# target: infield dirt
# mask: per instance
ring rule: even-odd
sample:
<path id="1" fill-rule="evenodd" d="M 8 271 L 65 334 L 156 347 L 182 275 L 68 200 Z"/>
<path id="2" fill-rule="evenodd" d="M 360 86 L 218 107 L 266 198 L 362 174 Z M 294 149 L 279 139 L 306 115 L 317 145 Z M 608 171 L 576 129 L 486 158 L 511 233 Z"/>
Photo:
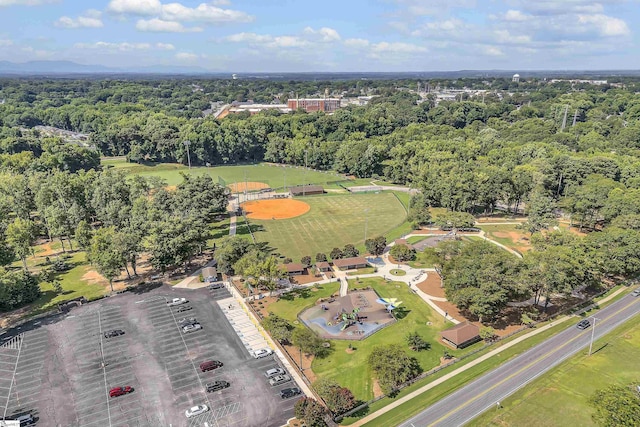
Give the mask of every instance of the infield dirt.
<path id="1" fill-rule="evenodd" d="M 269 199 L 267 200 L 250 201 L 242 204 L 242 208 L 245 210 L 247 218 L 265 220 L 286 219 L 296 217 L 304 214 L 310 210 L 310 206 L 306 203 L 298 200 L 286 199 Z"/>

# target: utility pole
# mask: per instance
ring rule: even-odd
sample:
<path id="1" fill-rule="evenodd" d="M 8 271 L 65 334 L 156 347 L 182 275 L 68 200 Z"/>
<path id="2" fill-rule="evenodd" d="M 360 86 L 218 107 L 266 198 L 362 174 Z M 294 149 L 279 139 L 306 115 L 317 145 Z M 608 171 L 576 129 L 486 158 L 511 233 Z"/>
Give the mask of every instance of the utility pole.
<path id="1" fill-rule="evenodd" d="M 600 319 L 599 319 L 594 316 L 592 316 L 593 322 L 593 326 L 592 331 L 591 338 L 588 355 L 590 356 L 592 353 L 592 347 L 594 338 L 596 323 L 597 320 L 602 320 Z"/>
<path id="2" fill-rule="evenodd" d="M 564 116 L 561 129 L 563 132 L 566 126 L 567 119 L 568 107 L 570 106 L 566 105 L 565 108 Z"/>
<path id="3" fill-rule="evenodd" d="M 577 119 L 578 109 L 576 109 L 574 115 L 573 120 L 572 127 L 575 127 Z"/>
<path id="4" fill-rule="evenodd" d="M 189 140 L 186 140 L 182 143 L 186 146 L 188 159 L 188 168 L 191 169 L 190 153 L 189 148 L 189 147 L 191 143 Z"/>
<path id="5" fill-rule="evenodd" d="M 306 180 L 307 168 L 307 164 L 308 150 L 305 150 L 305 170 L 303 176 L 303 198 L 305 195 Z"/>

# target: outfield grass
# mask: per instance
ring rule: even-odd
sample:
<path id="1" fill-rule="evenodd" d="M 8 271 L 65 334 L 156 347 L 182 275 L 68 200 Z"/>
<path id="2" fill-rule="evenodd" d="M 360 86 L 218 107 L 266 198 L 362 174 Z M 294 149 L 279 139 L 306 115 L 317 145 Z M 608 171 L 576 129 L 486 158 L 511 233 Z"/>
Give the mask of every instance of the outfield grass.
<path id="1" fill-rule="evenodd" d="M 501 402 L 503 408 L 497 413 L 491 410 L 470 423 L 471 426 L 502 426 L 509 425 L 554 426 L 558 427 L 572 425 L 587 427 L 597 425 L 591 420 L 592 409 L 587 400 L 597 389 L 605 388 L 612 384 L 623 385 L 640 380 L 640 317 L 636 316 L 606 336 L 594 342 L 593 348 L 598 350 L 589 357 L 585 349 L 571 358 L 508 398 Z"/>
<path id="2" fill-rule="evenodd" d="M 373 390 L 373 373 L 368 366 L 367 359 L 373 348 L 380 345 L 396 345 L 418 359 L 423 369 L 428 370 L 439 365 L 441 357 L 445 348 L 439 341 L 439 332 L 452 324 L 445 325 L 444 319 L 438 315 L 403 283 L 397 282 L 385 282 L 381 277 L 349 281 L 349 289 L 372 287 L 382 297 L 397 298 L 403 303 L 396 312 L 398 319 L 396 323 L 381 330 L 361 341 L 332 340 L 332 352 L 328 357 L 320 359 L 314 359 L 312 367 L 315 374 L 320 378 L 331 378 L 352 391 L 357 399 L 368 400 L 374 397 Z M 430 350 L 414 352 L 409 349 L 405 341 L 405 334 L 414 331 L 418 332 L 432 346 Z M 350 343 L 356 349 L 353 353 L 346 353 Z M 460 353 L 450 350 L 453 355 Z"/>
<path id="3" fill-rule="evenodd" d="M 102 160 L 102 166 L 110 166 L 134 174 L 145 176 L 157 176 L 162 178 L 170 185 L 176 185 L 182 182 L 181 172 L 196 175 L 210 174 L 216 182 L 219 175 L 228 183 L 250 181 L 264 182 L 273 188 L 283 187 L 286 181 L 286 186 L 300 185 L 304 183 L 325 184 L 345 179 L 340 175 L 333 172 L 322 172 L 296 167 L 290 167 L 272 166 L 265 163 L 244 165 L 201 167 L 193 167 L 189 170 L 187 166 L 169 163 L 147 164 L 128 163 L 122 160 Z"/>
<path id="4" fill-rule="evenodd" d="M 278 252 L 298 262 L 302 256 L 308 255 L 313 258 L 319 252 L 329 253 L 335 247 L 341 248 L 350 243 L 362 247 L 364 242 L 365 221 L 367 228 L 367 238 L 385 234 L 405 224 L 406 213 L 402 205 L 391 192 L 375 194 L 357 194 L 314 196 L 299 199 L 311 205 L 310 212 L 295 218 L 280 220 L 249 220 L 259 230 L 254 233 L 258 241 L 267 242 Z"/>

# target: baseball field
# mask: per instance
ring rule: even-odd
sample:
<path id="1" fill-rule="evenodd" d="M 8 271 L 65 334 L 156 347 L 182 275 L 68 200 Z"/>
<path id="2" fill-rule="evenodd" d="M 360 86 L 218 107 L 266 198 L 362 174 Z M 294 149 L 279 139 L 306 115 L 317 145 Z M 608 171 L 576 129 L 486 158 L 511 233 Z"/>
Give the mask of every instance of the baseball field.
<path id="1" fill-rule="evenodd" d="M 250 219 L 251 224 L 257 225 L 260 230 L 254 234 L 258 241 L 267 242 L 280 253 L 298 262 L 302 256 L 308 255 L 314 258 L 316 253 L 323 252 L 328 255 L 332 248 L 337 247 L 341 248 L 350 243 L 357 246 L 364 244 L 365 230 L 368 238 L 383 235 L 403 223 L 406 218 L 406 212 L 403 206 L 390 191 L 376 194 L 347 194 L 316 196 L 294 199 L 298 201 L 303 201 L 311 207 L 308 212 L 290 219 Z"/>

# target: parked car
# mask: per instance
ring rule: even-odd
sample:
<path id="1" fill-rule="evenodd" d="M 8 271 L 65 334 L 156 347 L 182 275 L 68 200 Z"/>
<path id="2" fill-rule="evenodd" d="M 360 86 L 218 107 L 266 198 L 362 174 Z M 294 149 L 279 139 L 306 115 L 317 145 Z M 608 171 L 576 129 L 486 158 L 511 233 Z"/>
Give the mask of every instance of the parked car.
<path id="1" fill-rule="evenodd" d="M 177 313 L 180 313 L 192 310 L 194 308 L 191 306 L 180 306 L 182 307 L 178 307 L 176 310 Z"/>
<path id="2" fill-rule="evenodd" d="M 222 390 L 229 387 L 230 383 L 226 381 L 213 381 L 215 382 L 205 384 L 205 388 L 206 392 L 213 392 L 217 391 Z"/>
<path id="3" fill-rule="evenodd" d="M 266 349 L 262 348 L 264 349 L 259 349 L 254 351 L 252 354 L 254 358 L 261 358 L 266 357 L 272 354 L 274 352 L 270 349 Z"/>
<path id="4" fill-rule="evenodd" d="M 116 397 L 131 393 L 135 390 L 131 387 L 129 386 L 125 386 L 123 387 L 118 387 L 112 388 L 109 392 L 109 396 L 112 397 Z"/>
<path id="5" fill-rule="evenodd" d="M 201 371 L 204 372 L 216 369 L 223 366 L 223 363 L 219 361 L 213 360 L 209 361 L 201 362 L 200 367 Z"/>
<path id="6" fill-rule="evenodd" d="M 31 425 L 35 423 L 35 420 L 32 414 L 28 413 L 29 414 L 24 414 L 17 417 L 12 421 L 18 421 L 20 427 Z"/>
<path id="7" fill-rule="evenodd" d="M 182 328 L 182 332 L 184 333 L 188 333 L 196 331 L 202 329 L 202 327 L 199 323 L 195 323 L 195 324 L 186 325 Z"/>
<path id="8" fill-rule="evenodd" d="M 579 329 L 583 330 L 589 327 L 590 327 L 590 322 L 588 319 L 584 319 L 577 323 L 576 327 Z"/>
<path id="9" fill-rule="evenodd" d="M 271 386 L 275 386 L 291 381 L 291 377 L 286 374 L 282 374 L 284 375 L 278 375 L 270 379 L 269 382 Z"/>
<path id="10" fill-rule="evenodd" d="M 104 333 L 104 337 L 107 338 L 111 338 L 123 335 L 126 333 L 124 331 L 119 329 L 115 329 L 115 330 L 108 331 Z"/>
<path id="11" fill-rule="evenodd" d="M 178 321 L 178 325 L 179 323 L 180 327 L 183 327 L 187 325 L 192 325 L 198 323 L 196 318 L 183 318 L 179 320 Z"/>
<path id="12" fill-rule="evenodd" d="M 280 395 L 282 399 L 287 399 L 301 394 L 301 390 L 300 389 L 296 387 L 291 387 L 293 388 L 286 388 L 280 391 Z"/>
<path id="13" fill-rule="evenodd" d="M 173 298 L 172 300 L 167 302 L 167 305 L 171 307 L 172 306 L 176 306 L 187 303 L 189 301 L 185 298 Z"/>
<path id="14" fill-rule="evenodd" d="M 264 375 L 268 378 L 271 378 L 275 376 L 280 375 L 286 374 L 285 370 L 281 368 L 274 368 L 266 371 Z"/>
<path id="15" fill-rule="evenodd" d="M 188 419 L 195 416 L 200 415 L 208 411 L 209 411 L 209 409 L 207 405 L 198 405 L 192 407 L 185 411 L 185 415 Z"/>
<path id="16" fill-rule="evenodd" d="M 224 288 L 224 284 L 220 282 L 215 282 L 217 283 L 213 283 L 207 287 L 209 288 L 207 289 L 212 290 L 220 289 Z"/>
<path id="17" fill-rule="evenodd" d="M 640 296 L 640 288 L 639 288 L 635 290 L 630 294 L 635 297 L 636 297 Z"/>

